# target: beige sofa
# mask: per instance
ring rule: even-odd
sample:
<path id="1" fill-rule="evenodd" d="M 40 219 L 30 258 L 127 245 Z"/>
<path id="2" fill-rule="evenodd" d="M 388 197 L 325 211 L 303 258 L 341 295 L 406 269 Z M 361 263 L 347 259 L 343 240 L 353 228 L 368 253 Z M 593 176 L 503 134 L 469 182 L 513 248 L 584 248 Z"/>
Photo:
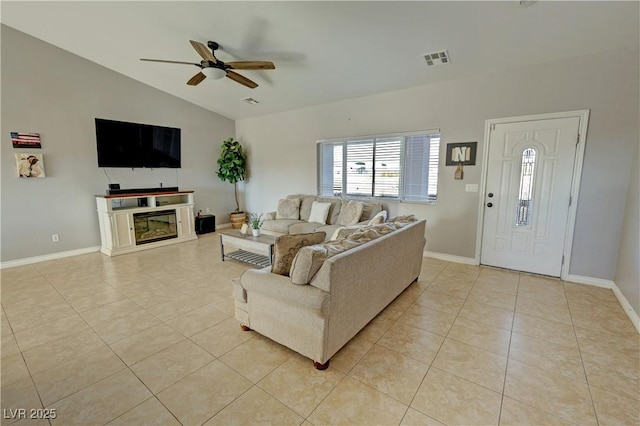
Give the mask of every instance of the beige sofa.
<path id="1" fill-rule="evenodd" d="M 248 270 L 238 279 L 234 281 L 234 295 L 236 307 L 236 317 L 245 330 L 249 328 L 313 360 L 316 368 L 323 369 L 327 367 L 331 357 L 413 282 L 417 279 L 420 273 L 425 241 L 425 220 L 418 220 L 398 225 L 397 229 L 364 243 L 355 242 L 353 247 L 325 259 L 307 284 L 297 285 L 292 282 L 292 278 L 272 273 L 269 268 Z M 348 236 L 344 240 L 337 240 L 341 244 L 353 243 L 350 239 L 374 226 L 365 228 Z M 294 271 L 300 263 L 295 258 L 290 277 L 301 276 Z M 299 250 L 317 251 L 314 245 Z"/>
<path id="2" fill-rule="evenodd" d="M 265 234 L 277 236 L 287 234 L 296 234 L 322 231 L 326 233 L 326 238 L 330 239 L 338 228 L 346 225 L 339 223 L 341 210 L 348 200 L 337 198 L 326 198 L 309 195 L 293 194 L 286 197 L 288 199 L 300 199 L 299 214 L 296 218 L 284 219 L 278 219 L 276 211 L 266 213 L 264 222 L 261 229 Z M 386 204 L 375 201 L 366 201 L 362 200 L 363 208 L 357 225 L 366 225 L 379 212 L 388 210 Z M 314 201 L 327 203 L 331 203 L 325 223 L 309 222 L 310 215 L 312 207 Z"/>

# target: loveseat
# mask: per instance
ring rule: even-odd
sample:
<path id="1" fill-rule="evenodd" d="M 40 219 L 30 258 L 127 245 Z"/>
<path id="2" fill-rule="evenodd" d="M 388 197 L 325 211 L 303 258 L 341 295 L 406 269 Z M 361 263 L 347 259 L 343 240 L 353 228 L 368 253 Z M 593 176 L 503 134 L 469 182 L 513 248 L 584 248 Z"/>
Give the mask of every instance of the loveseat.
<path id="1" fill-rule="evenodd" d="M 273 273 L 271 267 L 247 270 L 240 278 L 234 281 L 235 317 L 245 329 L 251 329 L 313 360 L 316 368 L 323 369 L 328 367 L 330 358 L 413 282 L 417 279 L 420 273 L 425 242 L 425 220 L 412 219 L 367 226 L 350 232 L 345 238 L 300 248 L 293 261 L 289 276 Z M 313 239 L 314 234 L 307 234 L 301 238 Z"/>
<path id="2" fill-rule="evenodd" d="M 326 198 L 309 195 L 294 194 L 288 196 L 284 199 L 279 200 L 277 210 L 267 213 L 261 229 L 264 233 L 277 236 L 288 234 L 297 234 L 323 231 L 326 235 L 326 239 L 330 239 L 339 228 L 346 226 L 367 225 L 375 217 L 386 219 L 387 213 L 387 206 L 381 202 L 366 200 L 348 200 L 337 198 Z M 315 204 L 323 204 L 326 211 L 320 210 L 318 213 Z M 355 204 L 354 216 L 347 214 Z M 360 211 L 357 207 L 357 203 L 362 206 Z"/>

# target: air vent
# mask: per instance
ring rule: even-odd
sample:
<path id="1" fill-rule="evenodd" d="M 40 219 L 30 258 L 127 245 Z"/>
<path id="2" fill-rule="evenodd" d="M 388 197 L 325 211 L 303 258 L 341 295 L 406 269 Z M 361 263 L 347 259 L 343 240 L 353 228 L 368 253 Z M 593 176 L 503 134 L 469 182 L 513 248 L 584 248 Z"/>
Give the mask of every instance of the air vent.
<path id="1" fill-rule="evenodd" d="M 446 49 L 438 52 L 428 53 L 423 55 L 426 62 L 428 66 L 432 66 L 436 65 L 449 63 L 450 59 Z"/>
<path id="2" fill-rule="evenodd" d="M 243 98 L 242 100 L 250 104 L 254 105 L 259 103 L 260 102 L 250 97 L 246 97 L 248 98 Z"/>

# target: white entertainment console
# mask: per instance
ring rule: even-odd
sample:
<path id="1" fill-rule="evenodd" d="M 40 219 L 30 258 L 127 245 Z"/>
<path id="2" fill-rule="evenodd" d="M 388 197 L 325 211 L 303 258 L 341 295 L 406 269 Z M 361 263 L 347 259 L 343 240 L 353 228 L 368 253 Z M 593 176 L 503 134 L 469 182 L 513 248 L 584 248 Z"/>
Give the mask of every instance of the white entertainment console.
<path id="1" fill-rule="evenodd" d="M 176 191 L 174 192 L 157 192 L 113 195 L 96 195 L 97 208 L 100 226 L 101 242 L 101 253 L 111 256 L 197 239 L 194 224 L 194 206 L 193 191 Z"/>

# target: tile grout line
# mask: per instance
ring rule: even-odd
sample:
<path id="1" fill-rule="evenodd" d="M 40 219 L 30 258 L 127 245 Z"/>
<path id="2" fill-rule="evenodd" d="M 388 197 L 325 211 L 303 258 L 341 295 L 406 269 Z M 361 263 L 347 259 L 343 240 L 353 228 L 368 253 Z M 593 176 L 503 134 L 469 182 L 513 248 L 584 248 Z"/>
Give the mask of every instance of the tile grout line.
<path id="1" fill-rule="evenodd" d="M 108 348 L 113 352 L 113 350 L 104 341 L 100 335 L 95 332 L 95 331 L 77 311 L 51 282 L 43 274 L 43 279 L 56 291 L 75 313 L 78 317 L 82 319 L 85 323 Z M 107 376 L 77 390 L 59 399 L 52 402 L 46 406 L 50 407 L 55 404 L 68 397 L 75 394 L 88 387 L 124 370 L 124 368 L 114 373 Z M 18 346 L 22 357 L 39 398 L 42 406 L 46 408 L 44 404 L 38 388 L 24 356 L 24 351 Z M 48 344 L 48 342 L 28 349 L 28 350 Z M 79 358 L 82 354 L 72 357 L 72 359 Z M 64 335 L 59 338 L 66 338 L 70 335 Z M 56 366 L 48 369 L 49 370 L 56 368 Z M 113 353 L 119 358 L 118 354 Z M 126 363 L 123 363 L 126 367 Z"/>
<path id="2" fill-rule="evenodd" d="M 520 403 L 533 408 L 554 417 L 567 421 L 573 421 L 561 416 L 554 412 L 549 411 L 519 400 L 509 396 L 504 396 Z M 562 286 L 566 301 L 568 310 L 570 314 L 570 311 L 568 305 L 568 299 L 566 296 L 566 290 L 564 286 L 564 281 L 559 280 Z M 549 371 L 536 365 L 532 365 L 524 362 L 521 362 L 524 364 L 535 369 L 539 369 L 545 371 Z M 540 339 L 550 343 L 555 343 L 544 338 L 533 336 L 525 335 L 523 336 L 527 336 L 536 339 Z M 546 320 L 544 317 L 540 317 L 536 315 L 530 314 L 523 314 L 525 315 Z M 577 337 L 575 334 L 575 328 L 572 321 L 571 325 L 577 344 Z M 567 377 L 562 376 L 567 380 L 574 382 L 579 383 L 572 379 Z M 522 273 L 528 275 L 536 276 L 535 274 Z M 532 299 L 524 295 L 522 295 L 526 299 Z M 553 320 L 549 320 L 547 321 L 557 322 Z M 538 300 L 537 298 L 532 300 Z M 564 324 L 563 322 L 558 324 Z M 565 346 L 561 344 L 557 345 Z M 515 316 L 516 311 L 514 311 Z M 584 363 L 583 368 L 584 370 Z M 593 398 L 592 403 L 593 405 Z M 595 407 L 594 412 L 595 414 Z M 582 362 L 582 356 L 581 359 Z M 585 375 L 586 378 L 586 372 Z"/>
<path id="3" fill-rule="evenodd" d="M 354 366 L 349 369 L 332 389 L 318 404 L 307 417 L 304 421 L 308 421 L 311 423 L 308 419 L 310 418 L 312 414 L 316 411 L 329 396 L 338 386 L 338 385 L 344 381 L 344 379 L 348 377 L 355 381 L 364 385 L 372 389 L 377 392 L 379 392 L 384 395 L 404 405 L 406 405 L 402 402 L 398 400 L 383 392 L 381 392 L 377 389 L 370 385 L 354 378 L 353 378 L 349 375 L 358 364 L 358 363 L 362 361 L 366 355 L 370 352 L 377 343 L 393 326 L 397 324 L 402 315 L 401 315 L 385 332 L 381 337 L 376 340 L 371 347 L 357 360 Z M 446 266 L 442 268 L 442 269 L 429 283 L 418 296 L 424 292 L 431 284 L 442 272 L 446 267 Z M 414 396 L 410 402 L 411 403 L 407 404 L 407 409 L 406 409 L 400 422 L 401 423 L 411 407 L 410 405 L 413 400 L 414 397 L 415 399 L 415 393 Z M 402 313 L 404 314 L 415 303 L 415 299 L 414 301 L 410 303 L 406 310 Z M 412 284 L 418 281 L 419 280 L 419 276 L 417 280 L 411 283 Z M 424 380 L 424 376 L 422 380 L 418 388 L 418 390 L 422 382 Z M 430 365 L 429 366 L 427 372 L 429 371 Z M 412 359 L 414 358 L 410 357 L 408 357 Z M 421 361 L 415 360 L 419 362 Z M 425 372 L 425 376 L 426 378 L 426 374 Z M 417 395 L 417 391 L 416 389 L 416 393 Z M 417 296 L 416 299 L 417 301 Z"/>
<path id="4" fill-rule="evenodd" d="M 567 295 L 566 288 L 564 282 L 565 281 L 561 281 L 566 300 L 567 300 L 567 306 L 572 324 L 572 328 L 576 342 L 580 359 L 582 365 L 583 371 L 590 397 L 594 415 L 597 424 L 600 425 L 593 395 L 591 389 L 591 385 L 589 382 L 588 374 L 587 374 L 581 347 L 575 328 L 575 325 L 573 321 L 573 315 L 569 303 L 569 298 Z"/>
<path id="5" fill-rule="evenodd" d="M 100 334 L 98 334 L 95 330 L 69 301 L 51 281 L 37 268 L 35 269 L 41 277 L 65 302 L 73 311 L 87 326 L 119 360 L 123 363 L 124 367 L 121 369 L 81 388 L 57 400 L 48 405 L 50 406 L 57 403 L 93 385 L 122 372 L 127 369 L 148 389 L 153 398 L 155 395 L 148 387 L 133 371 L 130 367 L 111 347 Z M 34 380 L 33 375 L 25 358 L 24 355 L 25 350 L 22 349 L 16 340 L 17 346 L 30 378 L 42 407 L 45 407 L 37 385 Z M 123 294 L 115 288 L 114 289 L 122 294 L 125 298 L 138 306 L 145 311 L 147 309 L 142 307 L 132 300 L 127 295 Z M 13 332 L 13 328 L 7 316 L 5 315 L 8 324 L 15 339 L 15 333 Z M 123 413 L 113 418 L 108 420 L 110 422 L 124 413 Z M 44 343 L 39 345 L 34 346 L 34 348 L 48 344 Z M 112 287 L 109 283 L 102 279 L 101 281 Z M 148 329 L 148 328 L 133 334 L 135 335 Z M 60 337 L 61 338 L 65 338 L 69 336 L 68 334 Z M 73 357 L 73 359 L 78 358 L 83 354 Z M 78 264 L 81 269 L 85 267 L 82 265 Z M 152 397 L 145 399 L 141 404 L 149 399 Z M 108 303 L 98 307 L 104 306 L 110 304 Z M 139 404 L 131 408 L 132 409 L 140 405 Z M 174 413 L 167 409 L 172 415 Z M 34 328 L 40 326 L 40 325 L 29 328 Z M 125 339 L 126 337 L 122 338 L 117 341 Z M 164 325 L 164 321 L 159 319 Z M 129 409 L 125 412 L 131 411 Z M 4 312 L 4 306 L 2 308 Z M 184 339 L 187 339 L 186 335 Z M 107 320 L 101 322 L 106 322 Z M 51 369 L 57 367 L 52 367 Z"/>
<path id="6" fill-rule="evenodd" d="M 573 332 L 574 337 L 576 340 L 580 356 L 583 372 L 587 381 L 587 383 L 593 408 L 596 421 L 598 421 L 597 414 L 595 410 L 595 406 L 594 397 L 592 391 L 592 387 L 589 383 L 588 379 L 586 375 L 586 368 L 584 360 L 582 348 L 577 340 L 577 329 L 574 322 L 573 313 L 568 305 L 569 303 L 569 299 L 567 296 L 567 288 L 564 284 L 564 282 L 562 282 L 564 292 L 565 296 L 565 305 L 569 307 L 569 312 L 571 320 L 571 324 Z M 514 308 L 512 316 L 512 320 L 507 355 L 506 354 L 507 362 L 505 368 L 505 378 L 503 382 L 502 396 L 501 400 L 500 409 L 500 413 L 499 418 L 501 418 L 503 406 L 503 403 L 506 397 L 505 393 L 507 379 L 506 372 L 508 369 L 510 358 L 510 353 L 511 345 L 513 342 L 514 325 L 514 321 L 516 316 L 516 308 Z M 414 394 L 412 399 L 404 413 L 403 419 L 407 415 L 416 396 L 418 391 L 425 381 L 428 373 L 433 365 L 433 362 L 441 351 L 442 346 L 444 342 L 450 335 L 451 328 L 450 326 L 440 346 L 436 352 L 432 361 L 428 367 L 427 372 L 420 383 L 417 390 Z M 397 320 L 396 318 L 392 323 L 392 325 L 383 332 L 381 337 L 378 337 L 376 341 L 374 342 L 372 347 L 367 350 L 363 356 L 359 358 L 355 365 L 357 365 L 371 351 L 373 347 L 377 345 L 387 332 L 399 322 L 399 316 Z M 31 374 L 31 370 L 27 364 L 26 359 L 24 355 L 25 351 L 22 351 L 18 345 L 19 351 L 24 362 L 31 379 L 31 381 L 37 393 L 40 400 L 41 405 L 43 405 L 40 395 L 33 379 L 33 375 Z M 453 323 L 459 319 L 457 318 L 463 318 L 460 316 L 465 304 L 469 301 L 469 295 L 478 284 L 479 276 L 477 276 L 475 280 L 474 284 L 471 288 L 472 290 L 468 293 L 462 306 L 458 311 L 457 316 L 453 319 Z M 424 293 L 433 283 L 435 279 L 442 274 L 446 267 L 445 267 L 436 275 L 422 291 L 420 294 Z M 96 333 L 92 326 L 87 323 L 89 330 L 96 334 L 105 345 L 111 347 L 111 345 L 107 344 L 102 337 Z M 328 396 L 335 389 L 335 385 L 330 392 L 329 390 L 327 395 L 316 407 L 311 413 L 315 412 L 320 405 L 324 402 Z M 49 283 L 49 281 L 45 279 L 54 289 L 57 293 L 61 295 L 63 299 L 70 305 L 68 301 L 60 292 L 56 287 Z M 167 411 L 172 415 L 174 414 L 160 401 L 159 400 L 156 395 L 151 392 L 151 395 L 156 398 Z M 340 380 L 336 386 L 343 381 L 345 377 L 351 373 L 355 367 L 352 367 Z M 525 293 L 520 294 L 519 289 L 516 292 L 516 303 L 518 298 L 525 297 Z M 191 337 L 188 337 L 178 331 L 182 335 L 188 340 L 199 347 L 201 347 L 198 344 L 191 340 Z M 128 410 L 125 413 L 130 411 L 152 398 L 150 397 L 144 401 Z M 247 392 L 254 387 L 264 390 L 260 387 L 259 382 L 252 385 Z M 114 354 L 123 362 L 125 366 L 131 370 L 131 367 L 127 365 L 117 353 Z M 293 410 L 281 401 L 278 400 L 275 396 L 271 395 L 274 398 L 286 407 L 295 412 L 295 410 Z M 403 311 L 403 315 L 406 311 L 406 310 L 415 305 L 415 300 Z M 13 335 L 15 336 L 11 326 L 7 316 L 6 320 Z M 95 383 L 97 383 L 119 373 L 117 372 L 104 378 Z M 133 334 L 134 335 L 141 333 L 148 329 L 153 327 L 153 326 L 143 330 L 139 331 Z M 554 413 L 548 412 L 545 409 L 540 411 L 547 413 L 551 415 L 556 416 Z M 116 343 L 127 338 L 128 337 L 124 337 L 111 344 Z M 541 409 L 528 404 L 524 404 L 539 410 Z M 71 307 L 79 316 L 79 312 L 72 306 Z M 161 323 L 166 325 L 166 321 L 160 319 Z M 267 376 L 275 371 L 278 367 L 274 368 Z M 64 397 L 63 399 L 78 392 L 78 391 Z M 207 327 L 204 331 L 215 326 L 216 325 L 210 326 L 212 327 Z M 139 377 L 138 379 L 146 386 L 146 385 Z M 213 353 L 214 361 L 217 357 Z M 115 417 L 117 418 L 123 415 L 123 413 Z M 124 295 L 124 297 L 130 300 L 128 296 Z M 147 309 L 140 306 L 143 311 Z M 158 350 L 156 353 L 160 352 L 165 349 Z M 86 324 L 86 320 L 81 316 L 81 317 Z M 521 279 L 521 275 L 519 275 L 519 283 Z M 203 348 L 202 349 L 206 351 L 204 352 L 211 353 Z M 372 386 L 362 383 L 374 389 Z M 475 383 L 470 381 L 465 379 L 465 380 L 471 383 Z M 246 393 L 246 392 L 237 397 L 238 398 Z M 241 342 L 237 347 L 242 344 Z M 310 414 L 307 419 L 312 415 Z M 111 420 L 108 421 L 113 421 L 115 418 Z M 232 349 L 226 352 L 232 351 Z M 265 391 L 266 393 L 270 395 L 269 393 Z M 41 273 L 38 271 L 39 275 Z M 135 301 L 133 302 L 137 305 Z M 62 338 L 69 337 L 66 336 Z M 42 344 L 46 345 L 47 343 Z M 111 349 L 114 353 L 113 349 Z M 132 372 L 134 375 L 136 374 Z M 217 415 L 217 413 L 213 416 Z M 3 308 L 4 311 L 4 305 Z M 154 356 L 153 355 L 148 356 Z"/>
<path id="7" fill-rule="evenodd" d="M 515 318 L 517 306 L 518 296 L 520 289 L 521 274 L 519 271 L 518 276 L 518 281 L 515 298 L 513 314 L 512 317 L 510 334 L 506 357 L 507 359 L 505 366 L 505 376 L 503 381 L 503 385 L 498 418 L 498 424 L 500 424 L 502 417 L 502 412 L 504 404 L 505 394 L 507 378 L 509 365 L 511 345 L 512 340 L 514 331 L 513 332 L 513 327 L 515 322 Z"/>
<path id="8" fill-rule="evenodd" d="M 111 422 L 117 418 L 132 410 L 148 400 L 152 398 L 156 398 L 175 419 L 175 416 L 159 399 L 151 390 L 148 386 L 131 368 L 122 358 L 120 355 L 111 348 L 110 344 L 106 342 L 102 336 L 94 329 L 92 325 L 87 322 L 86 320 L 55 286 L 45 277 L 44 278 L 64 300 L 65 300 L 78 316 L 78 317 L 82 319 L 88 327 L 105 345 L 122 363 L 125 367 L 121 369 L 79 389 L 49 404 L 49 406 L 53 405 L 96 384 L 116 375 L 127 369 L 148 390 L 152 397 L 146 399 L 139 404 L 126 411 L 115 417 L 108 420 L 105 424 Z M 44 407 L 40 393 L 31 374 L 30 370 L 29 370 L 32 381 L 40 399 L 42 406 Z M 127 295 L 123 294 L 126 299 L 139 306 L 136 302 L 130 299 Z M 104 280 L 102 280 L 106 285 L 112 286 Z M 73 357 L 73 359 L 79 358 L 82 354 L 77 356 Z M 28 366 L 25 358 L 24 362 L 28 370 Z M 113 343 L 123 340 L 128 337 L 125 337 Z M 163 350 L 161 350 L 149 356 L 154 355 Z M 148 330 L 148 328 L 140 331 L 141 332 Z M 142 309 L 146 311 L 146 308 L 140 307 Z M 102 323 L 108 321 L 108 320 L 99 322 Z M 115 287 L 114 289 L 120 293 Z M 177 418 L 178 422 L 182 424 Z M 103 305 L 100 306 L 109 305 L 107 304 Z M 68 336 L 62 336 L 67 338 Z M 157 319 L 161 321 L 163 320 Z M 22 349 L 21 352 L 22 355 Z"/>
<path id="9" fill-rule="evenodd" d="M 69 305 L 89 328 L 105 345 L 122 363 L 125 367 L 119 370 L 81 388 L 49 404 L 49 406 L 58 403 L 63 400 L 88 388 L 125 370 L 125 369 L 129 369 L 131 371 L 126 363 L 110 346 L 103 338 L 100 334 L 99 335 L 88 322 L 80 314 L 68 301 L 59 291 L 54 285 L 50 283 L 50 284 L 58 293 Z M 84 353 L 73 357 L 72 359 L 77 359 L 81 357 Z M 116 418 L 108 419 L 109 422 Z M 70 335 L 67 335 L 62 337 L 65 338 Z"/>
<path id="10" fill-rule="evenodd" d="M 405 412 L 405 416 L 413 403 L 418 393 L 433 365 L 439 354 L 441 349 L 449 334 L 453 325 L 458 318 L 461 311 L 468 298 L 469 295 L 475 286 L 480 273 L 479 272 L 475 280 L 470 292 L 466 295 L 465 302 L 461 306 L 447 331 L 445 336 L 434 356 L 427 370 L 410 403 L 409 403 L 407 411 Z M 442 270 L 429 284 L 421 294 L 428 289 L 431 285 L 442 273 L 446 269 L 451 265 L 451 261 Z M 446 424 L 445 422 L 433 417 L 414 408 L 417 411 L 428 417 L 433 418 L 441 423 Z M 466 381 L 468 379 L 460 378 Z"/>

